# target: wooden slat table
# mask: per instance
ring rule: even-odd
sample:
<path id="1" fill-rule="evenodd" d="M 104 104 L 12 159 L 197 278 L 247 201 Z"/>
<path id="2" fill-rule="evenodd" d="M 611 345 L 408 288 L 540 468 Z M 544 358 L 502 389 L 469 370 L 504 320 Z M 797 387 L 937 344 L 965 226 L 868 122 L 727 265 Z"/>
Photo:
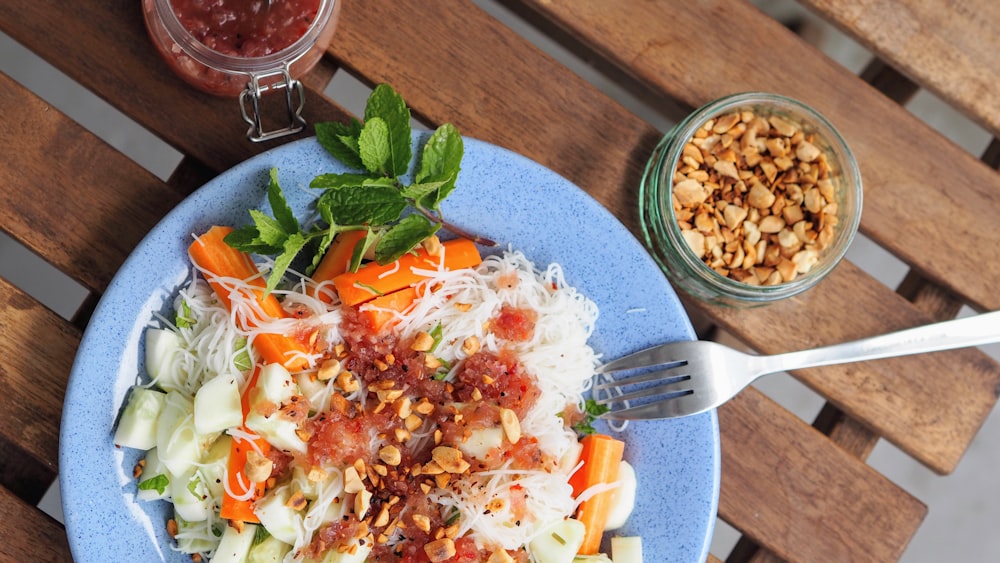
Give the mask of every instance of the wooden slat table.
<path id="1" fill-rule="evenodd" d="M 990 26 L 1000 14 L 991 0 L 956 3 L 938 1 L 806 0 L 806 4 L 878 56 L 860 77 L 848 72 L 747 2 L 509 0 L 503 3 L 559 42 L 634 82 L 631 86 L 674 107 L 693 107 L 725 94 L 751 89 L 795 96 L 820 110 L 840 129 L 858 157 L 866 190 L 862 232 L 907 264 L 912 271 L 897 292 L 846 262 L 816 289 L 789 301 L 754 310 L 731 310 L 684 301 L 694 319 L 723 329 L 748 346 L 767 354 L 830 343 L 953 317 L 964 304 L 979 310 L 1000 309 L 1000 181 L 997 142 L 983 155 L 969 155 L 900 107 L 916 91 L 925 87 L 993 134 L 1000 134 L 998 93 L 1000 38 Z M 128 253 L 159 218 L 208 178 L 268 147 L 246 143 L 231 101 L 202 96 L 183 84 L 158 59 L 146 36 L 138 2 L 10 0 L 0 4 L 0 29 L 176 148 L 185 158 L 168 182 L 159 180 L 6 76 L 0 75 L 0 178 L 0 228 L 86 288 L 95 303 Z M 897 560 L 929 508 L 864 463 L 878 439 L 885 439 L 939 474 L 953 472 L 1000 394 L 1000 365 L 976 349 L 800 372 L 793 374 L 828 401 L 815 421 L 802 421 L 753 388 L 720 409 L 723 469 L 719 516 L 744 535 L 733 552 L 712 555 L 730 561 Z M 337 35 L 323 64 L 308 76 L 307 120 L 345 120 L 350 114 L 321 93 L 335 68 L 345 69 L 367 83 L 391 82 L 426 123 L 454 122 L 464 134 L 510 148 L 554 169 L 593 195 L 638 235 L 636 190 L 644 163 L 661 133 L 473 4 L 446 0 L 345 2 Z M 20 288 L 0 279 L 0 386 L 6 406 L 0 410 L 0 555 L 7 560 L 70 560 L 60 526 L 32 506 L 57 473 L 58 426 L 67 376 L 90 306 L 68 322 L 45 308 Z"/>

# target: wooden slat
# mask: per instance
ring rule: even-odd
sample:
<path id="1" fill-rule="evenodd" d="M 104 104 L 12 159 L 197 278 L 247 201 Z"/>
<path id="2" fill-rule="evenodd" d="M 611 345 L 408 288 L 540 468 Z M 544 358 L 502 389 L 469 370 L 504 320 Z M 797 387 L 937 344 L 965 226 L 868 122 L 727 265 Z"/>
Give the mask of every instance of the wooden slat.
<path id="1" fill-rule="evenodd" d="M 831 446 L 826 438 L 783 409 L 777 408 L 762 393 L 749 389 L 719 409 L 720 427 L 725 429 L 722 446 L 724 471 L 719 513 L 721 518 L 739 527 L 745 534 L 783 559 L 795 561 L 846 561 L 855 560 L 892 561 L 898 559 L 927 512 L 925 506 L 872 469 L 843 450 Z M 732 475 L 740 475 L 740 486 L 725 486 Z"/>
<path id="2" fill-rule="evenodd" d="M 865 233 L 935 282 L 951 289 L 966 301 L 985 309 L 1000 309 L 1000 294 L 992 282 L 1000 276 L 1000 249 L 1000 232 L 992 218 L 1000 215 L 1000 176 L 888 99 L 858 80 L 855 76 L 746 2 L 710 3 L 623 1 L 612 4 L 598 0 L 526 0 L 532 7 L 563 24 L 582 41 L 634 73 L 644 84 L 694 106 L 733 92 L 755 90 L 776 92 L 804 101 L 825 115 L 841 132 L 858 158 L 866 191 L 862 227 Z M 962 239 L 981 241 L 982 245 L 953 244 Z M 768 63 L 762 66 L 758 53 L 768 53 Z"/>
<path id="3" fill-rule="evenodd" d="M 806 4 L 870 50 L 995 134 L 1000 136 L 1000 92 L 996 85 L 1000 75 L 1000 35 L 996 28 L 1000 20 L 1000 4 L 994 0 L 969 0 L 961 2 L 945 2 L 925 0 L 803 0 Z"/>
<path id="4" fill-rule="evenodd" d="M 659 135 L 653 129 L 503 27 L 499 28 L 474 6 L 448 4 L 437 9 L 425 1 L 418 6 L 399 2 L 370 4 L 365 10 L 343 10 L 338 37 L 330 49 L 346 68 L 373 81 L 391 81 L 430 123 L 451 120 L 466 134 L 494 142 L 534 158 L 582 186 L 637 232 L 635 189 L 646 158 Z M 940 383 L 922 359 L 908 358 L 816 372 L 808 381 L 877 431 L 937 471 L 950 472 L 996 400 L 992 388 L 1000 378 L 998 367 L 976 351 L 949 353 L 947 366 L 961 375 L 964 387 L 945 391 L 955 405 L 940 412 Z M 780 352 L 874 334 L 885 330 L 920 324 L 928 320 L 887 288 L 847 262 L 816 291 L 774 307 L 745 311 L 703 308 L 710 316 L 762 352 Z M 661 27 L 706 27 L 697 20 L 702 3 L 676 11 L 693 20 Z M 383 21 L 398 21 L 398 31 L 370 44 L 364 39 L 378 33 Z M 677 14 L 654 16 L 643 18 L 628 16 L 629 26 L 644 21 L 670 21 Z M 693 68 L 684 77 L 695 83 L 712 71 Z M 897 409 L 898 396 L 906 397 L 913 408 Z M 896 377 L 897 373 L 913 374 L 918 383 Z M 585 2 L 579 3 L 581 13 L 595 7 Z M 867 88 L 852 76 L 844 82 Z M 439 53 L 448 53 L 450 63 L 442 64 Z M 871 401 L 871 389 L 877 389 L 880 401 Z M 495 60 L 524 62 L 496 65 Z M 797 43 L 788 52 L 801 52 Z"/>
<path id="5" fill-rule="evenodd" d="M 139 1 L 115 5 L 96 0 L 65 3 L 55 0 L 14 0 L 0 3 L 0 29 L 158 135 L 185 155 L 194 156 L 217 172 L 223 171 L 253 155 L 275 146 L 271 143 L 251 143 L 245 139 L 247 125 L 242 121 L 237 100 L 206 95 L 188 86 L 161 64 L 147 35 Z M 347 113 L 340 107 L 323 100 L 323 95 L 307 86 L 304 116 L 309 122 L 346 119 Z M 317 85 L 327 73 L 329 67 L 323 66 L 317 72 Z M 310 128 L 296 137 L 311 135 Z"/>
<path id="6" fill-rule="evenodd" d="M 0 529 L 0 560 L 13 561 L 71 562 L 72 558 L 64 529 L 60 524 L 36 508 L 25 503 L 4 488 L 0 486 L 0 522 L 5 523 Z"/>
<path id="7" fill-rule="evenodd" d="M 5 156 L 0 162 L 0 173 L 6 185 L 0 192 L 0 224 L 16 239 L 92 291 L 102 291 L 128 254 L 151 227 L 182 198 L 156 178 L 4 75 L 0 74 L 0 109 L 5 117 L 0 122 L 0 150 Z"/>
<path id="8" fill-rule="evenodd" d="M 5 440 L 18 447 L 50 470 L 55 470 L 58 460 L 58 441 L 63 399 L 73 358 L 81 336 L 77 329 L 0 277 L 0 311 L 4 311 L 4 319 L 0 326 L 0 393 L 4 406 L 0 411 L 0 432 Z M 44 351 L 38 347 L 44 342 Z"/>

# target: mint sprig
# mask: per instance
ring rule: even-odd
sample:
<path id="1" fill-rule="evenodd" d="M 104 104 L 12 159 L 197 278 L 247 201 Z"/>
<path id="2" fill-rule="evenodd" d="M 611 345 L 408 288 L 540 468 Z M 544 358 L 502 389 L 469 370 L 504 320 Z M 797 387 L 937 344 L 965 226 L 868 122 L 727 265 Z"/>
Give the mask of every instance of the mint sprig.
<path id="1" fill-rule="evenodd" d="M 300 225 L 288 205 L 279 183 L 277 169 L 271 169 L 267 194 L 272 216 L 257 210 L 249 211 L 253 224 L 242 227 L 226 237 L 226 243 L 239 250 L 274 257 L 274 265 L 267 278 L 266 292 L 275 289 L 294 259 L 307 247 L 313 250 L 313 258 L 307 274 L 314 269 L 336 235 L 341 232 L 365 229 L 366 238 L 359 244 L 351 265 L 352 271 L 358 268 L 366 251 L 373 248 L 375 260 L 380 264 L 390 264 L 444 227 L 459 235 L 470 236 L 444 222 L 440 204 L 454 190 L 464 151 L 461 134 L 450 124 L 441 125 L 431 135 L 416 158 L 414 181 L 408 184 L 402 180 L 414 159 L 411 143 L 410 111 L 400 95 L 383 83 L 375 88 L 367 101 L 363 123 L 354 118 L 347 124 L 331 122 L 315 124 L 317 140 L 326 151 L 350 168 L 352 172 L 319 174 L 309 186 L 323 191 L 315 200 L 319 220 L 307 229 Z M 479 237 L 470 237 L 485 245 L 493 242 Z"/>

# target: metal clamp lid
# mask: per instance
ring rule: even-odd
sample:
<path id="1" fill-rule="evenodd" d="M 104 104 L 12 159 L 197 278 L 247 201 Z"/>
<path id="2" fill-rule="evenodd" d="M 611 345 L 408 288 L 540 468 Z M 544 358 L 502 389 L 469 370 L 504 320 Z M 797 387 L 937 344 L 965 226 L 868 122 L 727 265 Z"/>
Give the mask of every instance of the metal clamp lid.
<path id="1" fill-rule="evenodd" d="M 305 98 L 304 88 L 301 82 L 291 77 L 288 64 L 277 70 L 263 73 L 255 73 L 251 75 L 246 87 L 240 94 L 240 103 L 243 120 L 250 126 L 247 132 L 247 138 L 254 142 L 262 142 L 297 133 L 303 130 L 306 123 L 301 114 L 304 106 Z M 270 131 L 264 131 L 261 116 L 261 96 L 272 90 L 284 90 L 289 125 L 286 127 Z M 278 80 L 265 81 L 270 78 L 277 78 Z"/>

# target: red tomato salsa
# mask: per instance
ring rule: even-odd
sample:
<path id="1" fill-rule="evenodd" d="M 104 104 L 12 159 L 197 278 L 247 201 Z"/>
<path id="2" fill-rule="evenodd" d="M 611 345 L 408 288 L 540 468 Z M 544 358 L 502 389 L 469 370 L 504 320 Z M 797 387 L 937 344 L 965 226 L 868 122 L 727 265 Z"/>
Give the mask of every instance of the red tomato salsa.
<path id="1" fill-rule="evenodd" d="M 171 6 L 182 26 L 200 42 L 220 54 L 244 58 L 257 58 L 281 51 L 303 36 L 315 19 L 319 8 L 319 0 L 213 0 L 171 0 Z"/>

